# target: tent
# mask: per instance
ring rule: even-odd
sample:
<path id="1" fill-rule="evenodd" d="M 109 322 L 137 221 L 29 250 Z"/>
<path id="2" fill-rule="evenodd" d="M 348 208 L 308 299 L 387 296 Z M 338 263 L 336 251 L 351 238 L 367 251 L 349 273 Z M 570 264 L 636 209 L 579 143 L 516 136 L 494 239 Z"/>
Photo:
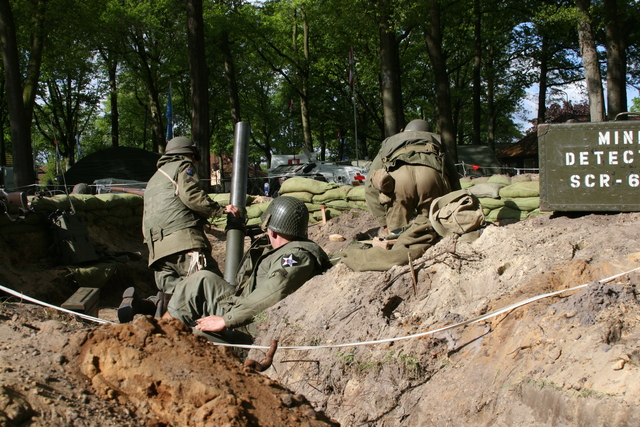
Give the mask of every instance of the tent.
<path id="1" fill-rule="evenodd" d="M 464 177 L 470 175 L 475 176 L 492 175 L 502 173 L 502 165 L 492 150 L 488 146 L 482 145 L 457 145 L 458 162 L 457 167 Z"/>
<path id="2" fill-rule="evenodd" d="M 128 147 L 113 147 L 97 151 L 81 159 L 68 170 L 60 180 L 60 184 L 71 186 L 80 183 L 86 183 L 90 184 L 99 179 L 112 178 L 147 182 L 157 170 L 157 162 L 161 155 L 141 149 Z"/>

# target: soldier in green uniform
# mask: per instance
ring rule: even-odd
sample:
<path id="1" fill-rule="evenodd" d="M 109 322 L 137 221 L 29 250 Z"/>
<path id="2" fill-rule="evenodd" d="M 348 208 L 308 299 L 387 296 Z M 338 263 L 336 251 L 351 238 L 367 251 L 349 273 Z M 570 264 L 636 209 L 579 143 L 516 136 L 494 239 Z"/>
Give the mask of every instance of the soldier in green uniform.
<path id="1" fill-rule="evenodd" d="M 233 205 L 222 206 L 210 199 L 206 193 L 201 189 L 198 175 L 194 163 L 200 159 L 197 148 L 191 139 L 184 137 L 175 137 L 168 142 L 164 154 L 157 163 L 158 169 L 148 182 L 144 195 L 143 235 L 149 250 L 149 265 L 155 272 L 155 280 L 160 293 L 157 298 L 165 307 L 159 308 L 162 313 L 178 284 L 191 274 L 203 268 L 221 276 L 218 265 L 211 255 L 211 247 L 203 228 L 210 217 L 218 217 L 226 213 L 239 216 L 241 211 Z M 131 321 L 134 299 L 134 288 L 129 288 L 125 292 L 118 314 L 121 322 Z"/>
<path id="2" fill-rule="evenodd" d="M 409 223 L 415 211 L 428 217 L 430 204 L 434 199 L 461 187 L 453 159 L 448 156 L 445 148 L 441 143 L 439 135 L 429 132 L 429 126 L 426 121 L 418 119 L 410 122 L 403 131 L 384 140 L 381 149 L 372 163 L 365 184 L 365 197 L 367 205 L 374 216 L 386 233 L 401 228 Z"/>
<path id="3" fill-rule="evenodd" d="M 245 254 L 239 268 L 237 275 L 238 288 L 234 287 L 218 276 L 207 271 L 200 271 L 188 277 L 176 291 L 163 318 L 177 318 L 204 333 L 217 333 L 224 341 L 237 343 L 240 336 L 250 339 L 255 334 L 254 317 L 260 312 L 273 305 L 298 289 L 313 276 L 323 273 L 331 264 L 326 253 L 315 243 L 307 239 L 308 211 L 304 203 L 298 199 L 282 196 L 274 200 L 266 210 L 263 225 L 266 235 L 256 240 Z M 240 330 L 245 334 L 237 334 Z"/>

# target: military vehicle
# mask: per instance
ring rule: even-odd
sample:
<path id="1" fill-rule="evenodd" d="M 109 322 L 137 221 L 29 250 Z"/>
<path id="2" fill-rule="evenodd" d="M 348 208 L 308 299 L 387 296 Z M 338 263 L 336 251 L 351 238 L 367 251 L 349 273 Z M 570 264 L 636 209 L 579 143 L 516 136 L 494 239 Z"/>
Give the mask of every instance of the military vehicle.
<path id="1" fill-rule="evenodd" d="M 540 205 L 542 210 L 555 211 L 604 211 L 619 212 L 640 211 L 640 120 L 617 120 L 608 122 L 586 123 L 545 124 L 538 126 L 538 141 L 540 168 Z"/>
<path id="2" fill-rule="evenodd" d="M 295 176 L 304 177 L 326 182 L 332 182 L 344 185 L 364 184 L 368 169 L 358 166 L 354 166 L 348 162 L 311 162 L 307 163 L 302 163 L 282 164 L 268 171 L 268 191 L 269 195 L 276 195 L 282 183 L 287 179 Z"/>

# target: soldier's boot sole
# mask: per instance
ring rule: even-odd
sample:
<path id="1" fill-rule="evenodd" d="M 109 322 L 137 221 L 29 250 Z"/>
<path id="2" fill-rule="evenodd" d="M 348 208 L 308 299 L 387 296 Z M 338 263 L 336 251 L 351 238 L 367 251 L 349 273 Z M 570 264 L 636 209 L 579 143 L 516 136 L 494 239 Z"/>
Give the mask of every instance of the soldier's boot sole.
<path id="1" fill-rule="evenodd" d="M 132 321 L 136 313 L 136 308 L 135 287 L 128 287 L 124 292 L 122 301 L 118 309 L 118 319 L 120 323 L 127 323 Z"/>
<path id="2" fill-rule="evenodd" d="M 131 322 L 136 314 L 154 315 L 156 309 L 156 305 L 154 302 L 147 299 L 141 299 L 136 296 L 134 287 L 130 287 L 125 290 L 123 294 L 123 299 L 118 309 L 118 318 L 120 323 L 126 323 Z"/>

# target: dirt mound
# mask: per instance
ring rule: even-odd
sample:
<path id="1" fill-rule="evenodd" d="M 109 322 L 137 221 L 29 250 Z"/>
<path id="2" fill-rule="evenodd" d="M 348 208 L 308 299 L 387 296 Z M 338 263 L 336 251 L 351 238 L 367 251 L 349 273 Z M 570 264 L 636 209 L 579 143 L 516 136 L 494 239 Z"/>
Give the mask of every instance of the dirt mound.
<path id="1" fill-rule="evenodd" d="M 249 371 L 231 350 L 214 346 L 192 333 L 191 329 L 179 321 L 161 321 L 148 317 L 140 317 L 131 324 L 106 326 L 80 334 L 74 338 L 80 345 L 71 345 L 78 353 L 69 357 L 78 365 L 78 370 L 89 378 L 97 394 L 106 399 L 113 399 L 129 408 L 138 418 L 152 420 L 153 424 L 182 426 L 219 425 L 237 426 L 257 424 L 267 426 L 329 425 L 328 421 L 315 412 L 303 396 L 293 395 L 267 378 Z"/>
<path id="2" fill-rule="evenodd" d="M 415 261 L 413 271 L 407 266 L 395 267 L 385 273 L 355 272 L 341 264 L 304 285 L 299 291 L 267 311 L 256 342 L 264 345 L 277 338 L 283 346 L 312 346 L 316 349 L 280 350 L 268 375 L 308 398 L 314 405 L 344 425 L 632 425 L 640 422 L 638 372 L 640 310 L 637 295 L 640 273 L 628 273 L 606 284 L 594 282 L 637 267 L 640 249 L 640 214 L 590 215 L 578 219 L 538 217 L 504 227 L 489 226 L 478 240 L 470 244 L 444 239 Z M 465 321 L 535 296 L 592 282 L 590 286 L 526 305 L 480 322 L 416 338 L 405 338 Z M 384 339 L 391 340 L 363 345 L 359 343 Z"/>

